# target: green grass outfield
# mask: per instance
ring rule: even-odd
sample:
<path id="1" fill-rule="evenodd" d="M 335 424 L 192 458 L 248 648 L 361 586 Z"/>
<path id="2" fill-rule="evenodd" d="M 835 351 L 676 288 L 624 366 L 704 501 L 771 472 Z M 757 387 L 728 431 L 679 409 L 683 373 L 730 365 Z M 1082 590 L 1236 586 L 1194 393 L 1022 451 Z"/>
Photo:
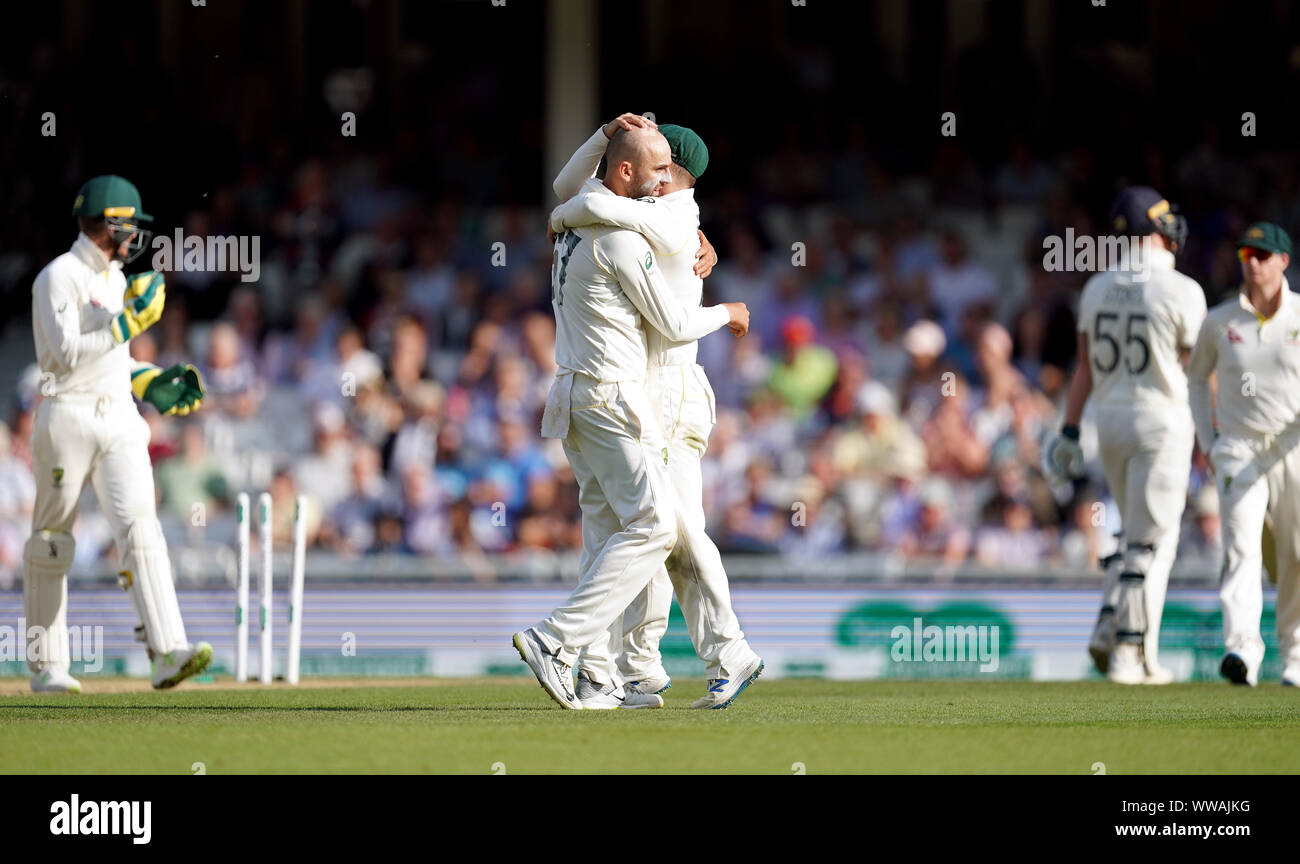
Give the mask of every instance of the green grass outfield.
<path id="1" fill-rule="evenodd" d="M 559 709 L 530 679 L 315 681 L 294 687 L 196 683 L 165 693 L 153 692 L 141 681 L 90 679 L 82 696 L 25 693 L 25 679 L 0 679 L 0 773 L 193 773 L 201 761 L 208 773 L 452 772 L 487 775 L 501 762 L 506 773 L 793 773 L 800 762 L 808 773 L 1023 772 L 1090 774 L 1101 761 L 1107 773 L 1300 773 L 1300 690 L 1267 683 L 1253 690 L 1214 683 L 1126 688 L 1099 682 L 1060 683 L 955 681 L 834 682 L 806 680 L 758 681 L 727 711 L 691 711 L 687 706 L 703 689 L 700 681 L 676 680 L 664 711 L 572 712 Z"/>

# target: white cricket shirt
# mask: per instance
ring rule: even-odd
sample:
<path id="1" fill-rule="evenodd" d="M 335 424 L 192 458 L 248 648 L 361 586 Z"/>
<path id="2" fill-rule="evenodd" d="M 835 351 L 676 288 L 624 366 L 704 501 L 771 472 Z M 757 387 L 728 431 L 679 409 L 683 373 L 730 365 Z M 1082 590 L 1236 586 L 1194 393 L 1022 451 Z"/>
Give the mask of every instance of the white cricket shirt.
<path id="1" fill-rule="evenodd" d="M 1256 440 L 1279 433 L 1300 416 L 1300 300 L 1284 279 L 1280 307 L 1271 319 L 1261 319 L 1244 292 L 1210 309 L 1189 361 L 1188 372 L 1192 379 L 1197 436 L 1203 450 L 1208 453 L 1214 437 L 1206 380 L 1212 371 L 1218 374 L 1215 405 L 1219 434 L 1236 439 Z"/>
<path id="2" fill-rule="evenodd" d="M 1193 348 L 1206 311 L 1205 295 L 1197 282 L 1174 269 L 1174 255 L 1165 249 L 1151 248 L 1146 257 L 1149 266 L 1144 270 L 1118 269 L 1095 274 L 1085 285 L 1078 315 L 1078 331 L 1088 337 L 1088 351 L 1093 383 L 1091 397 L 1097 409 L 1119 408 L 1170 412 L 1170 423 L 1186 423 L 1188 398 L 1187 378 L 1180 360 L 1180 351 Z"/>
<path id="3" fill-rule="evenodd" d="M 703 295 L 703 280 L 694 273 L 695 256 L 699 249 L 699 208 L 692 189 L 684 189 L 656 198 L 632 199 L 598 192 L 593 185 L 604 186 L 593 179 L 585 182 L 581 193 L 558 206 L 552 213 L 551 226 L 556 231 L 575 226 L 610 225 L 637 232 L 645 237 L 655 254 L 673 297 L 686 308 L 700 307 Z M 651 366 L 693 365 L 697 358 L 697 340 L 677 341 L 652 328 L 647 333 L 648 360 Z"/>
<path id="4" fill-rule="evenodd" d="M 117 343 L 109 329 L 111 319 L 122 311 L 126 282 L 121 262 L 111 261 L 83 232 L 77 238 L 70 250 L 54 259 L 37 275 L 32 288 L 33 334 L 38 363 L 42 371 L 53 376 L 53 393 L 43 387 L 45 396 L 72 393 L 132 398 L 130 381 L 132 361 L 127 343 Z"/>
<path id="5" fill-rule="evenodd" d="M 652 327 L 672 342 L 691 342 L 727 324 L 730 316 L 724 306 L 703 307 L 683 305 L 669 288 L 647 240 L 635 231 L 605 226 L 570 229 L 555 238 L 552 272 L 552 304 L 557 323 L 556 362 L 559 367 L 606 382 L 644 379 L 648 365 L 647 333 Z M 600 182 L 592 180 L 583 188 L 597 195 L 617 197 Z"/>

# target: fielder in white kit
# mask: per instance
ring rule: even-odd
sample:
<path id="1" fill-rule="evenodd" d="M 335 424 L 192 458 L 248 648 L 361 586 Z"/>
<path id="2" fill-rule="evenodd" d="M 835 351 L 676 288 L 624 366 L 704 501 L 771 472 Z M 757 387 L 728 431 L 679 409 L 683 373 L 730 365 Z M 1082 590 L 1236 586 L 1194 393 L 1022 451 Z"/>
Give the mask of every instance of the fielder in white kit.
<path id="1" fill-rule="evenodd" d="M 644 323 L 677 341 L 694 340 L 725 325 L 742 334 L 748 328 L 748 311 L 742 303 L 686 308 L 668 290 L 648 242 L 636 232 L 602 226 L 569 230 L 555 239 L 552 276 L 557 372 L 543 416 L 542 435 L 561 439 L 577 480 L 584 515 L 611 509 L 620 524 L 590 560 L 569 600 L 533 628 L 514 634 L 512 642 L 548 694 L 564 708 L 583 708 L 573 689 L 572 667 L 582 649 L 605 636 L 614 622 L 660 570 L 678 540 L 677 504 L 667 469 L 667 447 L 644 388 L 648 359 Z M 670 177 L 671 152 L 667 141 L 654 128 L 630 125 L 612 133 L 602 181 L 590 187 L 600 194 L 636 197 L 654 194 Z"/>
<path id="2" fill-rule="evenodd" d="M 651 405 L 657 410 L 668 449 L 668 469 L 678 501 L 681 537 L 668 562 L 611 628 L 608 639 L 596 641 L 585 650 L 579 662 L 578 695 L 585 708 L 620 708 L 616 695 L 599 693 L 589 682 L 625 680 L 624 708 L 663 707 L 662 694 L 671 684 L 658 647 L 668 625 L 673 591 L 677 594 L 693 644 L 707 666 L 706 694 L 692 704 L 694 708 L 724 708 L 762 672 L 763 662 L 748 645 L 731 605 L 728 582 L 719 551 L 707 534 L 702 503 L 701 461 L 716 418 L 715 399 L 704 370 L 696 363 L 697 340 L 676 342 L 651 327 L 646 332 L 649 361 L 647 384 Z M 602 128 L 581 146 L 555 180 L 554 190 L 563 203 L 552 212 L 551 229 L 556 232 L 592 225 L 612 225 L 642 233 L 658 256 L 669 288 L 685 306 L 700 306 L 704 286 L 696 260 L 700 250 L 699 211 L 692 187 L 708 166 L 708 150 L 698 135 L 688 128 L 665 124 L 657 127 L 670 144 L 672 183 L 661 185 L 659 197 L 652 200 L 623 199 L 587 189 L 609 142 Z M 584 517 L 584 558 L 619 527 L 609 508 Z"/>
<path id="3" fill-rule="evenodd" d="M 1300 685 L 1300 296 L 1290 290 L 1284 273 L 1290 261 L 1291 239 L 1281 227 L 1271 223 L 1256 223 L 1247 228 L 1237 244 L 1243 278 L 1240 293 L 1210 310 L 1188 366 L 1197 439 L 1213 466 L 1220 502 L 1225 561 L 1220 590 L 1226 651 L 1220 672 L 1234 684 L 1256 686 L 1265 648 L 1259 629 L 1263 607 L 1261 536 L 1269 523 L 1275 540 L 1276 622 L 1285 684 Z M 1211 376 L 1218 381 L 1212 394 Z"/>
<path id="4" fill-rule="evenodd" d="M 166 413 L 188 413 L 199 406 L 203 393 L 197 371 L 184 364 L 164 370 L 131 359 L 127 342 L 159 320 L 166 296 L 162 275 L 151 271 L 127 279 L 121 267 L 146 249 L 149 233 L 139 226 L 145 215 L 135 186 L 119 176 L 92 177 L 81 189 L 72 208 L 81 232 L 70 250 L 52 261 L 36 277 L 32 291 L 34 341 L 42 376 L 42 399 L 35 421 L 32 449 L 37 486 L 32 535 L 25 548 L 23 574 L 25 616 L 29 626 L 28 659 L 34 691 L 80 692 L 81 684 L 71 676 L 67 620 L 67 574 L 73 560 L 76 506 L 87 479 L 91 482 L 115 538 L 120 557 L 120 584 L 129 594 L 141 624 L 136 634 L 154 662 L 153 687 L 166 689 L 202 671 L 212 659 L 210 644 L 188 642 L 176 596 L 164 537 L 157 517 L 147 424 L 134 405 L 133 394 Z"/>
<path id="5" fill-rule="evenodd" d="M 1101 462 L 1122 519 L 1122 552 L 1107 565 L 1103 604 L 1089 646 L 1095 665 L 1112 681 L 1125 684 L 1165 684 L 1173 680 L 1172 672 L 1158 664 L 1159 631 L 1169 575 L 1176 553 L 1182 512 L 1185 507 L 1193 442 L 1187 380 L 1182 361 L 1195 343 L 1207 307 L 1200 285 L 1174 269 L 1174 254 L 1185 242 L 1186 224 L 1166 200 L 1150 187 L 1130 187 L 1121 193 L 1110 211 L 1114 235 L 1142 239 L 1123 267 L 1094 275 L 1085 285 L 1078 317 L 1078 358 L 1071 382 L 1062 431 L 1044 451 L 1044 473 L 1059 480 L 1080 474 L 1084 465 L 1078 428 L 1087 398 L 1094 400 Z"/>

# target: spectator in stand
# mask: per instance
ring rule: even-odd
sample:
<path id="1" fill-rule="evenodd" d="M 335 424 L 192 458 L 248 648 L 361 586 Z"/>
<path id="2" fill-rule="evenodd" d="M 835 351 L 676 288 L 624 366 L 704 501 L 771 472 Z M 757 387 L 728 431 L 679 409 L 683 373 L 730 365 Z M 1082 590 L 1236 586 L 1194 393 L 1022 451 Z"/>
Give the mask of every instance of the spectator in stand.
<path id="1" fill-rule="evenodd" d="M 948 229 L 941 235 L 939 261 L 927 272 L 931 299 L 940 309 L 945 329 L 952 333 L 969 307 L 976 306 L 985 309 L 986 316 L 997 296 L 997 282 L 986 268 L 970 259 L 965 241 L 956 230 Z"/>
<path id="2" fill-rule="evenodd" d="M 353 447 L 353 458 L 350 472 L 351 488 L 347 496 L 336 504 L 330 512 L 326 533 L 332 538 L 331 545 L 334 551 L 349 557 L 368 553 L 377 543 L 376 525 L 379 518 L 392 503 L 386 483 L 381 471 L 379 452 L 374 446 L 362 443 Z"/>
<path id="3" fill-rule="evenodd" d="M 1060 566 L 1075 570 L 1090 571 L 1098 567 L 1105 539 L 1104 508 L 1090 489 L 1087 494 L 1079 495 L 1071 509 L 1069 522 L 1065 525 L 1057 546 L 1055 558 Z"/>
<path id="4" fill-rule="evenodd" d="M 307 399 L 317 402 L 331 401 L 342 406 L 357 395 L 360 390 L 383 380 L 383 366 L 377 355 L 366 349 L 360 329 L 352 325 L 347 325 L 340 331 L 335 343 L 334 355 L 330 362 L 317 364 L 311 377 L 303 383 L 302 392 Z"/>
<path id="5" fill-rule="evenodd" d="M 859 421 L 856 427 L 841 427 L 834 438 L 833 449 L 835 466 L 842 475 L 860 475 L 880 479 L 888 475 L 891 466 L 901 458 L 908 459 L 914 453 L 923 453 L 923 446 L 920 440 L 905 423 L 898 418 L 896 411 L 896 400 L 887 387 L 877 381 L 867 381 L 859 391 L 857 402 Z"/>
<path id="6" fill-rule="evenodd" d="M 974 479 L 982 474 L 989 465 L 989 447 L 980 440 L 970 421 L 968 412 L 969 388 L 964 380 L 958 378 L 953 381 L 952 393 L 938 399 L 938 406 L 922 428 L 921 438 L 927 450 L 929 470 L 933 473 L 957 481 Z"/>
<path id="7" fill-rule="evenodd" d="M 436 465 L 438 433 L 441 426 L 445 395 L 441 386 L 433 382 L 423 381 L 410 388 L 401 403 L 405 420 L 394 436 L 391 444 L 390 469 L 400 476 L 409 465 L 419 465 L 429 467 Z"/>
<path id="8" fill-rule="evenodd" d="M 919 429 L 935 410 L 943 394 L 944 374 L 947 370 L 939 361 L 946 347 L 946 338 L 941 328 L 932 321 L 923 320 L 913 324 L 903 335 L 903 347 L 909 357 L 909 364 L 899 390 L 903 414 L 914 429 Z"/>
<path id="9" fill-rule="evenodd" d="M 970 532 L 949 514 L 952 491 L 942 479 L 932 478 L 922 484 L 919 491 L 919 506 L 916 510 L 914 521 L 899 539 L 897 551 L 908 559 L 934 562 L 953 567 L 964 562 L 968 554 L 971 540 Z"/>
<path id="10" fill-rule="evenodd" d="M 402 521 L 402 544 L 416 553 L 425 555 L 446 554 L 449 548 L 449 536 L 446 499 L 435 487 L 430 471 L 424 466 L 412 464 L 405 467 L 400 475 L 402 495 L 400 512 Z"/>
<path id="11" fill-rule="evenodd" d="M 350 486 L 349 474 L 352 463 L 352 448 L 343 411 L 332 403 L 320 403 L 315 407 L 313 419 L 314 448 L 312 453 L 296 462 L 292 470 L 296 488 L 313 498 L 319 507 L 328 512 L 347 496 Z"/>
<path id="12" fill-rule="evenodd" d="M 768 385 L 780 400 L 784 408 L 797 422 L 806 420 L 834 383 L 838 365 L 834 355 L 829 349 L 815 342 L 816 332 L 813 323 L 808 318 L 793 316 L 783 322 L 781 330 L 781 343 L 784 348 L 782 360 L 771 369 Z"/>
<path id="13" fill-rule="evenodd" d="M 1027 382 L 1011 363 L 1012 343 L 1010 335 L 1000 324 L 990 322 L 983 325 L 976 340 L 975 366 L 979 379 L 979 389 L 975 395 L 975 406 L 972 418 L 972 424 L 979 439 L 986 446 L 991 446 L 999 439 L 1010 432 L 1015 416 L 1013 404 L 1016 398 L 1027 390 Z"/>
<path id="14" fill-rule="evenodd" d="M 289 549 L 293 541 L 294 524 L 298 492 L 292 472 L 282 468 L 274 473 L 269 489 L 272 500 L 272 527 L 273 545 Z M 306 494 L 304 518 L 306 542 L 308 546 L 316 545 L 320 535 L 323 517 L 319 501 Z"/>
<path id="15" fill-rule="evenodd" d="M 229 414 L 239 418 L 254 417 L 261 405 L 264 394 L 264 386 L 251 361 L 242 356 L 239 335 L 232 325 L 226 322 L 218 322 L 211 330 L 208 354 L 202 372 L 205 391 L 204 408 L 213 412 Z"/>
<path id="16" fill-rule="evenodd" d="M 1025 498 L 999 495 L 989 507 L 993 520 L 978 531 L 976 542 L 976 560 L 983 567 L 995 570 L 1026 573 L 1037 569 L 1046 558 L 1047 544 L 1044 535 L 1034 526 L 1032 510 Z"/>
<path id="17" fill-rule="evenodd" d="M 228 506 L 231 498 L 227 481 L 220 464 L 208 451 L 201 423 L 196 419 L 187 419 L 182 428 L 179 453 L 157 465 L 156 477 L 162 510 L 189 524 L 196 514 L 196 506 L 202 508 L 200 512 L 206 516 Z"/>
<path id="18" fill-rule="evenodd" d="M 873 306 L 873 311 L 866 316 L 867 324 L 859 327 L 859 337 L 866 353 L 871 377 L 897 394 L 910 365 L 910 358 L 903 344 L 900 305 L 892 300 L 883 300 Z"/>
<path id="19" fill-rule="evenodd" d="M 785 532 L 790 513 L 777 507 L 768 499 L 767 488 L 772 478 L 772 467 L 766 460 L 759 460 L 750 464 L 745 473 L 745 496 L 733 503 L 727 509 L 722 541 L 719 545 L 720 550 L 726 552 L 776 552 Z"/>

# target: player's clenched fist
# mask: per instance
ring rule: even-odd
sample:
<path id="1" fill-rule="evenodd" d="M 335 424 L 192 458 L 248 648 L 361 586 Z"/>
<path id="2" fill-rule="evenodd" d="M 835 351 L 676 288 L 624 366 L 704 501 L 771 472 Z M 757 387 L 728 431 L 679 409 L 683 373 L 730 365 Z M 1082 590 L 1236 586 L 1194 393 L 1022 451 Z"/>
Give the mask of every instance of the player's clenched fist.
<path id="1" fill-rule="evenodd" d="M 165 303 L 165 287 L 162 275 L 156 271 L 151 270 L 132 277 L 124 294 L 124 310 L 112 319 L 111 328 L 114 337 L 119 344 L 125 342 L 147 329 L 159 320 Z"/>
<path id="2" fill-rule="evenodd" d="M 731 316 L 728 325 L 732 333 L 738 338 L 743 337 L 748 331 L 750 318 L 749 311 L 746 304 L 742 302 L 729 302 L 722 304 Z"/>
<path id="3" fill-rule="evenodd" d="M 657 129 L 657 124 L 648 118 L 632 113 L 623 113 L 602 127 L 605 137 L 612 139 L 613 135 L 620 129 L 626 130 L 635 127 Z"/>

